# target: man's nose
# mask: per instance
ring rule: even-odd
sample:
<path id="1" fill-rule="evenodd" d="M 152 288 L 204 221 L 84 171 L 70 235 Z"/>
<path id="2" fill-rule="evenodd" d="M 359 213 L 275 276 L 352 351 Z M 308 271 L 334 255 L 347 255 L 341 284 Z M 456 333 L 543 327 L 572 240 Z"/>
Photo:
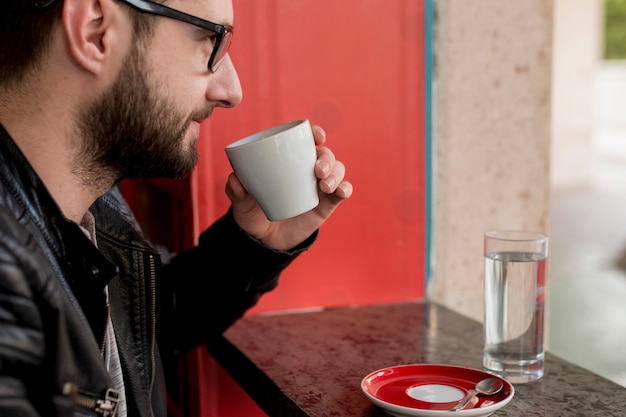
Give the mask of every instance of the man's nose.
<path id="1" fill-rule="evenodd" d="M 207 100 L 214 102 L 220 102 L 219 106 L 228 108 L 237 106 L 241 102 L 243 93 L 238 75 L 230 56 L 226 55 L 220 65 L 216 72 L 212 74 L 206 93 Z"/>

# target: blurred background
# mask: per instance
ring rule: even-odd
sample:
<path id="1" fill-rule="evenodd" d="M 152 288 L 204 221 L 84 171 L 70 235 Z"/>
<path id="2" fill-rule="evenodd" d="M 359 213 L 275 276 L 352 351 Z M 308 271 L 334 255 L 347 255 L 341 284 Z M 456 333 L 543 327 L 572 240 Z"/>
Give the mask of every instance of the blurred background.
<path id="1" fill-rule="evenodd" d="M 549 348 L 551 352 L 626 386 L 626 234 L 626 0 L 557 0 L 555 4 L 553 82 L 553 116 L 551 226 L 551 275 L 549 317 Z"/>

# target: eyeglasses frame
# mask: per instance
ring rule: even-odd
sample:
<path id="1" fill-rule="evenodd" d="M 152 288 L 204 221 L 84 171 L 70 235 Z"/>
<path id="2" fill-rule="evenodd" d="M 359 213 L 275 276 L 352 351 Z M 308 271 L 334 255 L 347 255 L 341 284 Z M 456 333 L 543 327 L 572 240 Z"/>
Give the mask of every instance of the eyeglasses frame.
<path id="1" fill-rule="evenodd" d="M 142 12 L 157 15 L 174 19 L 214 32 L 218 36 L 207 65 L 208 69 L 212 72 L 215 73 L 228 51 L 232 37 L 232 28 L 203 19 L 152 1 L 144 0 L 119 0 Z M 214 62 L 219 50 L 220 54 L 219 61 Z"/>
<path id="2" fill-rule="evenodd" d="M 232 28 L 203 19 L 169 7 L 161 4 L 146 0 L 118 0 L 127 4 L 137 10 L 142 12 L 174 19 L 214 32 L 217 36 L 217 40 L 214 46 L 210 57 L 207 66 L 212 73 L 216 72 L 220 64 L 227 53 L 231 42 L 233 33 Z M 50 6 L 58 0 L 36 0 L 33 5 L 40 9 L 44 9 Z M 220 52 L 217 62 L 215 61 L 218 54 Z"/>

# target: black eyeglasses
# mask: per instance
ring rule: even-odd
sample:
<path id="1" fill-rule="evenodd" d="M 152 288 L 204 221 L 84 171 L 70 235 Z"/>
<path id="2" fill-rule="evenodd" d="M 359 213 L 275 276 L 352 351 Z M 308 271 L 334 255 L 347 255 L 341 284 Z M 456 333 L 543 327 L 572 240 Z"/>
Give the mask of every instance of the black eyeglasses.
<path id="1" fill-rule="evenodd" d="M 208 62 L 208 68 L 212 73 L 216 72 L 227 53 L 232 40 L 232 29 L 225 26 L 211 22 L 160 4 L 145 0 L 119 0 L 133 7 L 139 11 L 152 14 L 179 20 L 199 27 L 215 33 L 215 38 L 212 39 L 213 47 L 211 55 Z"/>
<path id="2" fill-rule="evenodd" d="M 208 62 L 208 68 L 212 73 L 216 72 L 227 53 L 232 40 L 232 29 L 223 25 L 217 24 L 154 2 L 146 0 L 119 0 L 142 12 L 157 15 L 179 20 L 199 27 L 215 33 L 215 38 L 211 38 L 212 46 L 212 52 Z M 35 0 L 34 5 L 39 9 L 46 9 L 58 0 Z"/>

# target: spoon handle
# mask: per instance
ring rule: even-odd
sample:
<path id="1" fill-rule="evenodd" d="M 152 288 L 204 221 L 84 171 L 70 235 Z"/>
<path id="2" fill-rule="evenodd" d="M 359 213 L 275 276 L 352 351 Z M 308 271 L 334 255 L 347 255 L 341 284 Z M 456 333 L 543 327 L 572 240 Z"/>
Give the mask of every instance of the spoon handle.
<path id="1" fill-rule="evenodd" d="M 463 409 L 467 404 L 477 393 L 478 392 L 474 389 L 473 389 L 468 392 L 468 394 L 451 410 L 455 411 L 459 411 Z"/>

